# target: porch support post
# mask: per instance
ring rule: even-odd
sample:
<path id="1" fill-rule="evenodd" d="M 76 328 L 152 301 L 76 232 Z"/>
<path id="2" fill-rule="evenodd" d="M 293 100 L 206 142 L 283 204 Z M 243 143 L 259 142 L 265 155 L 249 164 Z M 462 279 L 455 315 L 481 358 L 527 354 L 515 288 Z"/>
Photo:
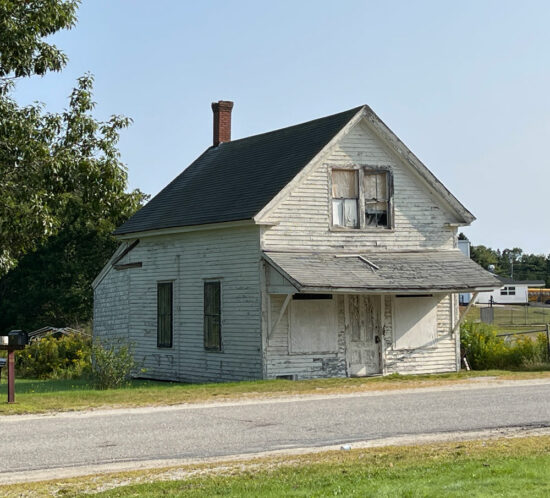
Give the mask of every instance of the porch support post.
<path id="1" fill-rule="evenodd" d="M 475 302 L 477 299 L 479 292 L 474 292 L 472 298 L 463 314 L 460 316 L 452 331 L 451 335 L 454 336 L 457 331 L 460 327 L 461 325 L 464 321 L 471 307 Z"/>
<path id="2" fill-rule="evenodd" d="M 291 299 L 293 294 L 287 294 L 287 295 L 277 318 L 274 324 L 272 325 L 268 335 L 268 340 L 270 339 L 274 331 L 280 322 L 286 310 Z"/>

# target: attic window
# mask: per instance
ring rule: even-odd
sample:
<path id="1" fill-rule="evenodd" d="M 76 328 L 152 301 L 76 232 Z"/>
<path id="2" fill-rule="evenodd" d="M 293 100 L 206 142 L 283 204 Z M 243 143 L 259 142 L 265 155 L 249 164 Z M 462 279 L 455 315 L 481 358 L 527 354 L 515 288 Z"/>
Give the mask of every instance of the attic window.
<path id="1" fill-rule="evenodd" d="M 333 225 L 342 227 L 355 228 L 359 228 L 358 205 L 358 170 L 335 170 L 332 171 L 332 197 Z"/>
<path id="2" fill-rule="evenodd" d="M 375 169 L 367 167 L 356 168 L 352 169 L 332 169 L 332 226 L 356 229 L 363 228 L 391 228 L 391 207 L 393 186 L 391 172 L 385 169 Z"/>

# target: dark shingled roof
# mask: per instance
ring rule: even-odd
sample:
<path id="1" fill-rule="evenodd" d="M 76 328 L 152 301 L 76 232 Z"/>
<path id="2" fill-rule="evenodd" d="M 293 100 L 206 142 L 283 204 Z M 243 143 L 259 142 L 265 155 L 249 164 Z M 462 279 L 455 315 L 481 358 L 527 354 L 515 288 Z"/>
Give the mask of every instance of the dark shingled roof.
<path id="1" fill-rule="evenodd" d="M 360 292 L 429 292 L 470 291 L 495 289 L 501 287 L 501 281 L 492 274 L 483 269 L 472 260 L 463 255 L 459 250 L 443 251 L 397 252 L 372 252 L 359 255 L 341 255 L 321 253 L 301 252 L 292 253 L 269 251 L 264 252 L 265 259 L 281 273 L 290 280 L 299 291 L 315 290 L 319 291 L 354 290 Z"/>
<path id="2" fill-rule="evenodd" d="M 363 107 L 358 107 L 344 112 L 286 128 L 225 143 L 209 148 L 145 206 L 114 232 L 118 235 L 176 227 L 251 219 L 304 168 L 351 119 Z"/>
<path id="3" fill-rule="evenodd" d="M 496 276 L 504 283 L 502 284 L 511 285 L 527 285 L 533 287 L 544 287 L 545 285 L 545 281 L 543 280 L 516 280 L 509 278 L 500 276 Z"/>

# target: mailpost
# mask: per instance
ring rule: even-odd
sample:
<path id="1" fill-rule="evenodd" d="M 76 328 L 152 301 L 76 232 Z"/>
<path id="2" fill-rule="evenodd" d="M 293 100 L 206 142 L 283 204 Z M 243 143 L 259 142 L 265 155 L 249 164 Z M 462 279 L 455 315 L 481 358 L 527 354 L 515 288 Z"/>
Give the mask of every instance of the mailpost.
<path id="1" fill-rule="evenodd" d="M 15 395 L 15 358 L 14 354 L 15 350 L 22 350 L 28 345 L 29 341 L 28 334 L 20 330 L 13 330 L 8 333 L 0 336 L 0 350 L 7 350 L 8 356 L 7 360 L 8 372 L 8 403 L 14 403 Z"/>
<path id="2" fill-rule="evenodd" d="M 29 340 L 27 332 L 24 332 L 20 330 L 13 330 L 8 333 L 8 347 L 18 350 L 23 349 L 28 345 Z"/>

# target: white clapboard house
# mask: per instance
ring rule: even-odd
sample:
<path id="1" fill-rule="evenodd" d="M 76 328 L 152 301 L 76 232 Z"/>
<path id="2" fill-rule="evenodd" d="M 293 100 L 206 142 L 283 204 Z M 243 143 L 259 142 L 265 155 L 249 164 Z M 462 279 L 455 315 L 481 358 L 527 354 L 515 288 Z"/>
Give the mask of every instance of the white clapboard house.
<path id="1" fill-rule="evenodd" d="M 457 228 L 472 223 L 474 217 L 367 106 L 267 133 L 230 141 L 232 102 L 222 101 L 214 104 L 214 144 L 114 233 L 122 244 L 94 281 L 94 336 L 102 341 L 116 338 L 131 342 L 148 378 L 187 381 L 207 381 L 272 378 L 304 378 L 455 371 L 459 368 L 458 293 L 493 290 L 503 284 L 462 254 L 457 247 Z"/>

